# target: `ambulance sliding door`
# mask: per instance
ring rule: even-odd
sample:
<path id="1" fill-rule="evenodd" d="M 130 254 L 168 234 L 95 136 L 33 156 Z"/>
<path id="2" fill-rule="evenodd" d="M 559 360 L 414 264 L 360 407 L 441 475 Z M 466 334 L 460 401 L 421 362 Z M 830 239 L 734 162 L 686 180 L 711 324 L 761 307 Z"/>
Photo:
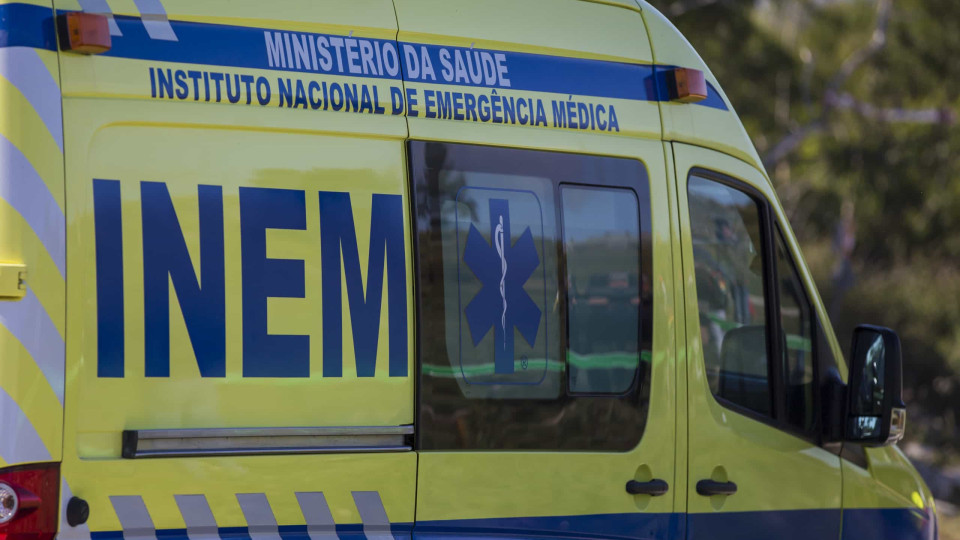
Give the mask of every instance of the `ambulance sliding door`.
<path id="1" fill-rule="evenodd" d="M 397 0 L 411 142 L 408 147 L 416 222 L 419 369 L 417 537 L 562 535 L 579 536 L 667 537 L 682 524 L 675 511 L 674 323 L 672 289 L 665 287 L 671 267 L 668 202 L 657 104 L 642 98 L 650 53 L 640 13 L 621 8 L 575 2 L 449 2 L 439 5 L 419 0 Z M 522 23 L 551 17 L 550 25 Z"/>
<path id="2" fill-rule="evenodd" d="M 158 12 L 136 12 L 133 2 L 109 2 L 130 10 L 113 13 L 113 47 L 104 55 L 61 54 L 67 172 L 68 269 L 67 382 L 63 470 L 66 493 L 89 503 L 89 521 L 76 529 L 64 524 L 64 537 L 80 530 L 136 538 L 207 535 L 255 539 L 395 534 L 408 536 L 413 522 L 416 464 L 412 443 L 414 417 L 412 257 L 404 151 L 405 120 L 389 114 L 389 96 L 400 89 L 395 16 L 390 0 L 288 1 L 282 5 L 164 0 Z M 393 77 L 386 67 L 368 62 L 374 48 L 393 60 Z M 332 60 L 346 41 L 365 58 Z M 63 0 L 58 9 L 79 9 L 76 1 Z M 144 10 L 161 2 L 135 2 Z"/>

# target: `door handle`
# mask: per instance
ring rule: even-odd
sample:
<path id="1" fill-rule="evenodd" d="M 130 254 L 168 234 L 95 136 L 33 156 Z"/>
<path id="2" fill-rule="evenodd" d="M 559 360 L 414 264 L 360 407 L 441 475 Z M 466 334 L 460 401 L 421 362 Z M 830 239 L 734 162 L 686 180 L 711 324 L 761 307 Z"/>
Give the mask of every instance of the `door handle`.
<path id="1" fill-rule="evenodd" d="M 666 494 L 669 488 L 667 482 L 659 479 L 654 479 L 649 481 L 643 482 L 635 480 L 631 480 L 626 483 L 626 490 L 629 494 L 636 495 L 643 495 L 660 496 Z"/>
<path id="2" fill-rule="evenodd" d="M 737 485 L 733 482 L 720 482 L 708 479 L 697 481 L 696 488 L 697 493 L 704 496 L 721 495 L 731 495 L 737 492 Z"/>

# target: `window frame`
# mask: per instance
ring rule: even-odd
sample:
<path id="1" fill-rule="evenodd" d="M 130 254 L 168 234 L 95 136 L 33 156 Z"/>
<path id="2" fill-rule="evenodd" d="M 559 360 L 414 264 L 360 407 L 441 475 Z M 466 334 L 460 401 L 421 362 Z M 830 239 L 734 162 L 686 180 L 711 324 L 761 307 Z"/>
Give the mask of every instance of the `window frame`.
<path id="1" fill-rule="evenodd" d="M 801 288 L 802 300 L 806 305 L 810 318 L 810 334 L 812 361 L 813 407 L 814 424 L 809 432 L 786 422 L 791 429 L 805 438 L 812 438 L 818 445 L 822 444 L 823 415 L 822 396 L 820 338 L 820 321 L 810 297 L 808 289 L 792 252 L 784 234 L 782 227 L 777 221 L 774 225 L 774 238 L 779 238 L 783 245 L 789 267 L 798 279 Z M 778 285 L 780 283 L 779 268 L 777 268 Z M 785 414 L 785 394 L 782 400 Z M 778 303 L 780 302 L 778 289 Z"/>
<path id="2" fill-rule="evenodd" d="M 408 207 L 410 214 L 413 265 L 414 347 L 416 373 L 413 447 L 418 451 L 560 452 L 565 453 L 587 452 L 616 454 L 632 452 L 643 440 L 650 420 L 649 405 L 652 388 L 652 372 L 653 332 L 655 312 L 653 292 L 643 293 L 643 279 L 646 274 L 653 279 L 652 216 L 654 209 L 650 191 L 651 179 L 648 164 L 638 157 L 614 156 L 536 148 L 524 148 L 469 142 L 423 139 L 409 139 L 404 142 L 404 156 L 407 165 Z M 549 177 L 554 200 L 553 208 L 543 208 L 545 216 L 549 213 L 557 224 L 557 290 L 560 300 L 558 308 L 559 343 L 560 355 L 566 365 L 568 348 L 568 298 L 566 284 L 567 270 L 561 190 L 562 186 L 625 190 L 631 193 L 637 205 L 640 238 L 639 267 L 640 274 L 639 291 L 641 300 L 638 306 L 638 364 L 629 388 L 623 394 L 570 392 L 566 374 L 562 379 L 563 393 L 556 401 L 563 403 L 582 398 L 602 398 L 637 402 L 632 406 L 643 411 L 643 426 L 634 445 L 625 449 L 605 448 L 573 449 L 565 448 L 467 448 L 425 449 L 423 443 L 424 428 L 421 421 L 424 402 L 424 380 L 422 339 L 423 325 L 423 300 L 424 294 L 421 233 L 431 232 L 431 223 L 425 223 L 418 208 L 420 198 L 430 199 L 433 194 L 422 192 L 419 177 L 427 165 L 416 160 L 412 154 L 416 146 L 433 144 L 482 148 L 504 152 L 559 155 L 595 160 L 615 160 L 635 162 L 643 175 L 626 178 L 605 178 L 603 182 L 579 179 L 575 180 Z M 507 398 L 499 401 L 519 404 L 546 400 Z M 644 353 L 649 353 L 651 361 L 643 362 Z M 516 170 L 510 174 L 524 174 L 525 170 Z M 650 237 L 648 247 L 644 247 L 646 235 Z M 640 192 L 644 187 L 648 191 L 645 195 Z M 529 161 L 523 164 L 531 168 Z"/>
<path id="3" fill-rule="evenodd" d="M 721 172 L 701 167 L 692 167 L 686 176 L 687 209 L 689 213 L 689 186 L 691 178 L 696 176 L 734 189 L 751 198 L 758 207 L 760 220 L 761 254 L 763 261 L 763 283 L 767 332 L 767 357 L 772 415 L 765 415 L 717 395 L 710 389 L 710 394 L 718 404 L 732 411 L 822 447 L 822 398 L 821 393 L 819 337 L 821 321 L 811 301 L 811 296 L 797 265 L 796 258 L 790 248 L 770 201 L 759 189 L 748 183 Z M 811 348 L 813 357 L 814 405 L 814 429 L 806 431 L 786 421 L 786 402 L 784 364 L 786 350 L 784 340 L 774 337 L 784 335 L 781 319 L 780 279 L 777 257 L 777 234 L 782 239 L 789 264 L 800 280 L 803 296 L 811 315 Z M 689 216 L 688 221 L 692 222 L 693 217 Z"/>

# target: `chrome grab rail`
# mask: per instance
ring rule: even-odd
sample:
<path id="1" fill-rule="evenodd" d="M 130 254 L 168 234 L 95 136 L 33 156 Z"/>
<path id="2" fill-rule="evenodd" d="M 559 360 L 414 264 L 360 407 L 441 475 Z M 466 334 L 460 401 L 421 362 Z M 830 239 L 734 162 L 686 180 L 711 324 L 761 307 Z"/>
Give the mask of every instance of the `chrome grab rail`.
<path id="1" fill-rule="evenodd" d="M 293 427 L 267 428 L 156 429 L 146 430 L 124 430 L 122 437 L 122 456 L 129 459 L 155 457 L 172 457 L 238 455 L 308 454 L 325 453 L 388 452 L 412 451 L 412 437 L 414 430 L 412 425 L 396 426 Z"/>

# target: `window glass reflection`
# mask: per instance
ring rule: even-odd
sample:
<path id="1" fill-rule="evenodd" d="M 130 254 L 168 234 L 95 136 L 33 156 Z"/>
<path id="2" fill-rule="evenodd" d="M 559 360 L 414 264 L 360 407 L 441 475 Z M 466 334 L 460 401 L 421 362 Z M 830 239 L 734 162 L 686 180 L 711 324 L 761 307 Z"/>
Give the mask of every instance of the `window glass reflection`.
<path id="1" fill-rule="evenodd" d="M 691 176 L 688 183 L 690 224 L 704 361 L 711 390 L 718 397 L 765 415 L 772 415 L 767 346 L 766 304 L 764 294 L 764 270 L 762 253 L 760 205 L 745 193 L 725 184 L 697 176 Z"/>
<path id="2" fill-rule="evenodd" d="M 568 319 L 568 384 L 571 392 L 584 393 L 620 394 L 629 390 L 634 383 L 639 359 L 640 243 L 639 214 L 636 197 L 628 190 L 564 186 L 561 191 L 564 247 L 566 262 Z"/>

